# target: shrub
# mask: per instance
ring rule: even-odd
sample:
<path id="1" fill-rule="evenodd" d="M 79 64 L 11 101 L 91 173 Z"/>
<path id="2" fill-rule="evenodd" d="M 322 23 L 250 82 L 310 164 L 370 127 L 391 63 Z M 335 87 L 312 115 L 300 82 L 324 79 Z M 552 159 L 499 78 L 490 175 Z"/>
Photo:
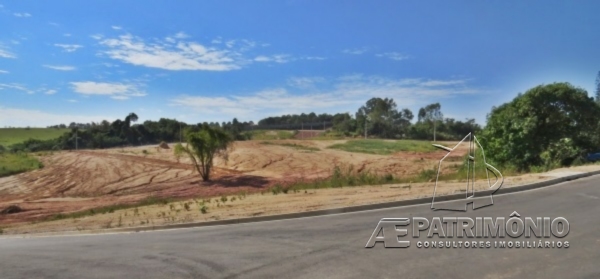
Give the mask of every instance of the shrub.
<path id="1" fill-rule="evenodd" d="M 282 192 L 282 188 L 281 185 L 277 184 L 275 186 L 271 188 L 271 190 L 274 196 L 275 195 L 276 195 Z"/>

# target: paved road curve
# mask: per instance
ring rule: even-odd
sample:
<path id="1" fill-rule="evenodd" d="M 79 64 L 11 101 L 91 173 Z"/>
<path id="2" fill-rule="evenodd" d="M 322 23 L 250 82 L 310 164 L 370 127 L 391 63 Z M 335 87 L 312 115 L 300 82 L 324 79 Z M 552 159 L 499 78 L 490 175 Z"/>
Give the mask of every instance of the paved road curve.
<path id="1" fill-rule="evenodd" d="M 403 278 L 600 278 L 600 176 L 595 176 L 532 191 L 496 196 L 493 206 L 465 213 L 431 211 L 428 205 L 417 206 L 290 220 L 143 233 L 79 236 L 0 239 L 0 278 Z M 384 249 L 380 243 L 374 249 L 364 249 L 365 244 L 380 219 L 385 217 L 438 216 L 507 216 L 516 210 L 524 217 L 566 217 L 571 226 L 569 235 L 565 237 L 571 244 L 568 249 L 420 249 L 412 245 L 407 249 Z"/>

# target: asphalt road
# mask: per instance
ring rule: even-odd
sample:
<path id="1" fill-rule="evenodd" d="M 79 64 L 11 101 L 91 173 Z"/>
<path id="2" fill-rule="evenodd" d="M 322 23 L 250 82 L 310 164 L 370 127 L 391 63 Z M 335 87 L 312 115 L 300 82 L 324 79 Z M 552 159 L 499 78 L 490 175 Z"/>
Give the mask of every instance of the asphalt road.
<path id="1" fill-rule="evenodd" d="M 600 278 L 600 175 L 536 190 L 495 196 L 493 206 L 467 212 L 430 211 L 429 205 L 425 205 L 289 220 L 153 232 L 95 235 L 0 239 L 0 278 L 406 278 Z M 506 217 L 516 210 L 523 217 L 566 217 L 570 223 L 570 232 L 564 239 L 551 239 L 571 242 L 569 248 L 508 249 L 462 248 L 417 248 L 414 239 L 410 248 L 386 249 L 380 243 L 371 249 L 363 248 L 381 218 L 421 216 L 429 218 L 435 216 Z"/>

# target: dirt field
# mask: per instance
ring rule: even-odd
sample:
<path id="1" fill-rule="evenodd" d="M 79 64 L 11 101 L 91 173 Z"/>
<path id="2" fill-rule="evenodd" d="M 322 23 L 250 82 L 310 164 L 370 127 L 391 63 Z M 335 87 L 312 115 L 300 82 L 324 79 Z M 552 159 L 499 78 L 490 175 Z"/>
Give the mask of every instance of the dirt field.
<path id="1" fill-rule="evenodd" d="M 203 183 L 191 167 L 189 159 L 183 157 L 179 162 L 171 150 L 148 146 L 87 151 L 59 152 L 39 158 L 46 165 L 43 169 L 0 179 L 0 209 L 16 204 L 25 211 L 14 214 L 0 215 L 0 225 L 6 233 L 18 233 L 63 230 L 73 230 L 128 226 L 153 225 L 183 222 L 222 219 L 294 212 L 398 200 L 431 195 L 434 182 L 396 185 L 358 187 L 301 191 L 274 195 L 267 189 L 275 184 L 288 182 L 298 179 L 311 179 L 328 176 L 335 165 L 352 164 L 356 170 L 392 174 L 396 176 L 412 176 L 425 169 L 432 169 L 447 152 L 441 150 L 427 153 L 401 152 L 390 155 L 378 155 L 351 153 L 326 147 L 344 141 L 283 140 L 266 145 L 261 141 L 246 141 L 234 143 L 227 159 L 218 157 L 212 183 Z M 73 212 L 115 204 L 125 204 L 138 202 L 149 197 L 166 197 L 181 200 L 167 205 L 156 205 L 135 209 L 120 210 L 110 213 L 88 217 L 48 222 L 36 222 L 51 215 Z M 531 181 L 549 179 L 553 175 L 530 175 L 507 179 L 505 185 L 516 185 Z M 445 160 L 453 164 L 460 161 L 466 153 L 466 149 L 459 149 Z M 291 143 L 316 148 L 310 151 L 297 150 L 277 143 Z M 445 193 L 453 193 L 461 188 L 464 183 L 456 183 L 444 188 Z M 220 196 L 228 196 L 228 202 L 219 201 Z M 202 205 L 207 209 L 207 213 L 199 212 Z"/>
<path id="2" fill-rule="evenodd" d="M 16 203 L 26 211 L 16 214 L 0 215 L 0 226 L 37 220 L 46 216 L 83 210 L 118 203 L 132 203 L 148 197 L 163 197 L 182 198 L 219 196 L 243 191 L 250 193 L 261 191 L 278 182 L 283 183 L 299 179 L 313 179 L 330 175 L 333 167 L 342 164 L 353 164 L 358 171 L 371 171 L 381 173 L 391 173 L 398 176 L 413 175 L 425 168 L 431 168 L 444 152 L 436 152 L 421 154 L 410 152 L 403 152 L 387 156 L 353 153 L 326 148 L 327 146 L 344 141 L 282 140 L 266 146 L 263 141 L 246 141 L 234 143 L 227 159 L 217 158 L 212 182 L 203 184 L 197 174 L 193 172 L 189 158 L 183 158 L 178 162 L 171 149 L 163 149 L 156 146 L 147 146 L 98 150 L 59 152 L 40 157 L 45 167 L 39 170 L 8 177 L 0 178 L 0 209 Z M 318 148 L 318 151 L 304 151 L 284 146 L 275 145 L 279 143 L 295 144 Z"/>

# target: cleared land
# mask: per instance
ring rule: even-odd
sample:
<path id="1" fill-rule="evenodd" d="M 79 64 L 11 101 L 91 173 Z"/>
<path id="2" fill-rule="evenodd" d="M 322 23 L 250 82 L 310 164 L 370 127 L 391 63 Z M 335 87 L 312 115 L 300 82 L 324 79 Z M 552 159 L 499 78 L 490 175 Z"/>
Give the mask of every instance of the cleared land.
<path id="1" fill-rule="evenodd" d="M 42 128 L 0 128 L 0 145 L 7 147 L 13 144 L 19 143 L 29 139 L 47 140 L 57 138 L 65 133 L 69 131 L 69 129 Z"/>
<path id="2" fill-rule="evenodd" d="M 57 152 L 38 157 L 45 168 L 0 179 L 0 210 L 16 203 L 24 212 L 0 215 L 0 225 L 6 233 L 18 233 L 153 225 L 265 215 L 313 210 L 414 198 L 432 195 L 435 174 L 425 170 L 432 170 L 447 152 L 434 149 L 426 152 L 400 151 L 385 155 L 349 152 L 330 148 L 334 144 L 347 144 L 345 140 L 318 141 L 304 140 L 292 140 L 270 141 L 266 145 L 263 140 L 234 142 L 227 160 L 218 157 L 212 181 L 204 184 L 192 169 L 188 159 L 182 159 L 178 162 L 171 150 L 148 146 L 88 151 Z M 352 166 L 355 173 L 391 174 L 396 177 L 416 177 L 424 173 L 433 177 L 421 183 L 410 182 L 381 186 L 361 186 L 325 189 L 285 189 L 287 185 L 331 176 L 336 166 Z M 455 172 L 462 161 L 467 149 L 459 147 L 446 158 L 447 164 L 442 165 L 443 172 Z M 507 187 L 530 181 L 549 179 L 554 174 L 536 174 L 506 179 Z M 465 183 L 447 182 L 441 192 L 448 194 L 458 192 Z"/>

